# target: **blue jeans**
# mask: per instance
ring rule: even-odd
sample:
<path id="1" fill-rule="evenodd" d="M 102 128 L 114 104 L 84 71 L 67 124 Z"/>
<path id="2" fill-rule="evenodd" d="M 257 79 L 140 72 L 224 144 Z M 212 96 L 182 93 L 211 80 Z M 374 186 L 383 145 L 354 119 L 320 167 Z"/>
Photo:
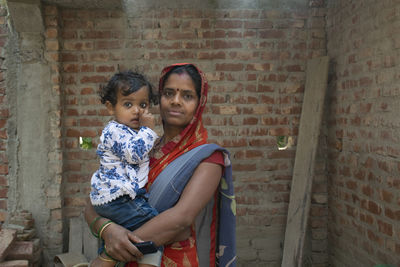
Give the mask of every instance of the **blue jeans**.
<path id="1" fill-rule="evenodd" d="M 148 202 L 148 195 L 145 189 L 141 187 L 138 191 L 135 199 L 131 199 L 131 197 L 127 195 L 122 196 L 112 201 L 102 205 L 94 206 L 95 211 L 100 215 L 107 218 L 131 231 L 132 231 L 138 228 L 146 222 L 157 215 L 159 214 L 156 209 L 150 206 Z"/>

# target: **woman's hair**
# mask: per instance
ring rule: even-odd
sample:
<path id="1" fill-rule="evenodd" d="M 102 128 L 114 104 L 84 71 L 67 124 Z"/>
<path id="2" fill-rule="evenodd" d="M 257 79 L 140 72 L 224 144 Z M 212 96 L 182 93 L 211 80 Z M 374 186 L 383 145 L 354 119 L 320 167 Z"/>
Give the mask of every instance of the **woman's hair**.
<path id="1" fill-rule="evenodd" d="M 99 95 L 101 99 L 101 103 L 105 104 L 108 100 L 114 107 L 117 102 L 117 94 L 119 90 L 122 95 L 126 96 L 139 90 L 145 86 L 148 88 L 149 98 L 150 103 L 157 104 L 159 100 L 153 92 L 153 87 L 152 85 L 143 74 L 130 70 L 125 71 L 120 71 L 113 75 L 106 85 L 100 85 Z"/>
<path id="2" fill-rule="evenodd" d="M 195 86 L 196 94 L 200 100 L 201 94 L 202 78 L 195 66 L 191 65 L 192 64 L 188 64 L 186 65 L 178 66 L 174 67 L 167 73 L 166 73 L 164 78 L 162 84 L 161 88 L 163 88 L 165 83 L 168 79 L 171 74 L 181 74 L 185 73 L 189 75 L 191 78 Z"/>

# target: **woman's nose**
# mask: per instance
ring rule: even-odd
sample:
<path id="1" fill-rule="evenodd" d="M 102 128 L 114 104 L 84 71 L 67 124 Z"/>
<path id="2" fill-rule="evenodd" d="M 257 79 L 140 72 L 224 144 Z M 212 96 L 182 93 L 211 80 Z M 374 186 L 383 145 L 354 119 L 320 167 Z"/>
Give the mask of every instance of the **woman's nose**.
<path id="1" fill-rule="evenodd" d="M 172 103 L 175 104 L 179 104 L 180 102 L 180 95 L 181 94 L 177 93 L 173 96 L 172 101 Z"/>

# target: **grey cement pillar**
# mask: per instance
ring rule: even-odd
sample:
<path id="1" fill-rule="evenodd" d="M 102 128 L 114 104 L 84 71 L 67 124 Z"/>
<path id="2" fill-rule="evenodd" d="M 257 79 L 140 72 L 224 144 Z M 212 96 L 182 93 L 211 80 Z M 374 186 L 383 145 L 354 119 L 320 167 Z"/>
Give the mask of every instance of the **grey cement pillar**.
<path id="1" fill-rule="evenodd" d="M 49 63 L 45 60 L 44 29 L 40 1 L 31 0 L 27 1 L 7 1 L 13 28 L 7 47 L 6 65 L 8 69 L 7 86 L 10 105 L 9 142 L 8 150 L 11 170 L 9 176 L 10 185 L 9 192 L 9 210 L 11 214 L 19 210 L 26 210 L 32 213 L 35 221 L 35 227 L 43 247 L 43 258 L 47 261 L 53 258 L 56 253 L 60 253 L 62 248 L 61 217 L 56 224 L 51 217 L 56 208 L 61 215 L 61 180 L 54 172 L 54 159 L 50 159 L 50 155 L 54 156 L 55 144 L 60 142 L 53 134 L 54 130 L 52 125 L 54 113 L 60 107 L 60 100 L 52 91 L 51 71 Z M 42 266 L 50 266 L 50 262 L 44 262 Z M 62 158 L 60 158 L 60 167 Z"/>

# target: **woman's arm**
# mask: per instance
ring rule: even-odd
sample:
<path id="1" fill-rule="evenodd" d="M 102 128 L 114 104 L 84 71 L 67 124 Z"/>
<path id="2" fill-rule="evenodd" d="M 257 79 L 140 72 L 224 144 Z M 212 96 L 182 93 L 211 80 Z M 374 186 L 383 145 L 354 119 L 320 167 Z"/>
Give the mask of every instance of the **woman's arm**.
<path id="1" fill-rule="evenodd" d="M 139 252 L 135 246 L 132 245 L 131 241 L 136 242 L 142 242 L 142 240 L 136 236 L 131 232 L 123 227 L 117 224 L 113 223 L 103 230 L 102 237 L 106 240 L 107 252 L 109 252 L 108 244 L 113 244 L 113 253 L 110 253 L 113 258 L 126 262 L 135 260 L 136 257 L 141 257 L 142 253 Z M 103 224 L 110 220 L 102 217 L 96 220 L 99 216 L 94 209 L 88 197 L 84 213 L 86 221 L 93 232 L 97 234 Z M 95 222 L 93 226 L 91 222 Z M 107 238 L 106 233 L 108 233 Z"/>
<path id="2" fill-rule="evenodd" d="M 196 217 L 212 198 L 219 184 L 222 174 L 222 167 L 218 164 L 203 162 L 197 168 L 189 181 L 176 205 L 157 216 L 133 232 L 144 240 L 151 240 L 159 245 L 166 244 L 172 242 L 177 235 L 192 225 L 196 218 Z"/>
<path id="3" fill-rule="evenodd" d="M 135 247 L 131 245 L 129 239 L 133 240 L 137 235 L 143 240 L 150 240 L 159 245 L 167 244 L 174 241 L 177 236 L 191 226 L 197 216 L 200 212 L 212 198 L 219 184 L 222 174 L 222 166 L 212 163 L 203 162 L 198 166 L 185 188 L 180 198 L 175 206 L 163 212 L 146 223 L 138 229 L 131 233 L 127 230 L 123 231 L 114 224 L 106 228 L 102 235 L 105 241 L 107 248 L 107 252 L 112 256 L 118 259 L 124 259 L 124 261 L 131 261 L 136 258 L 128 254 L 134 251 Z"/>

